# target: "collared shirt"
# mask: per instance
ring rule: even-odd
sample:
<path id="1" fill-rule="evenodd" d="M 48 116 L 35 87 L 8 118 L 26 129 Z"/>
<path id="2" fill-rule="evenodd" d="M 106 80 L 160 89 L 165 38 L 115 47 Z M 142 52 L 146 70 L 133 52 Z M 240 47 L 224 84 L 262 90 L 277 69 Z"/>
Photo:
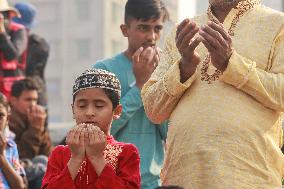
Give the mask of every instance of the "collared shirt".
<path id="1" fill-rule="evenodd" d="M 195 74 L 184 83 L 180 83 L 179 61 L 181 57 L 175 45 L 175 38 L 176 28 L 167 40 L 160 63 L 142 90 L 142 94 L 145 110 L 152 121 L 158 123 L 169 118 L 170 124 L 168 133 L 166 158 L 162 173 L 162 180 L 165 185 L 178 185 L 189 188 L 280 188 L 284 165 L 284 157 L 281 151 L 283 131 L 281 126 L 284 107 L 284 15 L 261 5 L 257 5 L 243 15 L 237 23 L 232 38 L 234 49 L 227 68 L 219 80 L 209 84 L 201 80 L 201 67 L 208 52 L 202 43 L 196 49 L 202 60 L 199 65 Z M 239 10 L 232 9 L 225 19 L 223 24 L 227 32 Z M 207 13 L 193 18 L 199 27 L 208 22 Z M 207 73 L 214 73 L 215 68 L 211 63 Z M 245 2 L 257 2 L 251 0 Z"/>
<path id="2" fill-rule="evenodd" d="M 19 161 L 19 157 L 16 143 L 12 140 L 11 139 L 7 139 L 7 145 L 5 153 L 5 156 L 7 160 L 9 163 L 13 168 L 19 175 L 24 176 L 25 174 L 24 168 L 22 166 Z M 10 187 L 6 178 L 4 174 L 1 168 L 0 171 L 0 189 L 10 189 Z"/>

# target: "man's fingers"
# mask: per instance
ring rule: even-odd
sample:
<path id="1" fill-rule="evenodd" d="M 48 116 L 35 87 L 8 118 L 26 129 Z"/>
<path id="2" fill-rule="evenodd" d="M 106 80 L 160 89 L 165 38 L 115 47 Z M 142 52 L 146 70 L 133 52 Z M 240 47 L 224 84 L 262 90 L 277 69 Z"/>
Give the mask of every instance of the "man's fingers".
<path id="1" fill-rule="evenodd" d="M 140 62 L 149 63 L 151 63 L 153 59 L 153 58 L 156 53 L 153 47 L 147 47 L 141 54 L 140 58 Z"/>
<path id="2" fill-rule="evenodd" d="M 207 33 L 202 30 L 201 29 L 199 33 L 202 38 L 201 38 L 203 43 L 205 42 L 211 46 L 213 47 L 211 48 L 210 49 L 214 48 L 213 49 L 217 50 L 221 48 L 222 48 L 218 40 L 217 40 Z"/>
<path id="3" fill-rule="evenodd" d="M 178 46 L 182 45 L 181 44 L 184 40 L 184 38 L 189 34 L 187 33 L 192 33 L 194 29 L 195 31 L 197 27 L 198 28 L 194 22 L 191 22 L 186 25 L 184 27 L 181 32 L 177 35 L 176 41 L 176 45 Z"/>
<path id="4" fill-rule="evenodd" d="M 197 36 L 199 37 L 197 37 L 192 41 L 188 44 L 188 48 L 190 51 L 194 51 L 196 48 L 200 43 L 202 39 L 200 38 L 202 37 Z"/>
<path id="5" fill-rule="evenodd" d="M 209 35 L 213 38 L 219 42 L 222 47 L 226 47 L 227 46 L 227 42 L 226 41 L 219 31 L 216 30 L 212 28 L 207 25 L 203 26 L 202 25 L 201 31 L 202 31 Z"/>
<path id="6" fill-rule="evenodd" d="M 217 24 L 213 22 L 209 21 L 208 26 L 215 30 L 219 32 L 226 41 L 231 42 L 231 37 L 225 30 L 222 24 L 221 23 Z"/>
<path id="7" fill-rule="evenodd" d="M 135 53 L 133 54 L 132 59 L 133 62 L 139 62 L 139 59 L 142 52 L 144 48 L 143 47 L 139 47 L 141 48 L 137 49 Z"/>
<path id="8" fill-rule="evenodd" d="M 184 26 L 189 22 L 189 19 L 187 18 L 185 19 L 178 25 L 176 33 L 176 39 L 177 37 L 181 31 Z"/>
<path id="9" fill-rule="evenodd" d="M 188 33 L 184 38 L 180 46 L 180 49 L 184 49 L 187 48 L 190 42 L 196 34 L 197 32 L 198 34 L 199 29 L 200 28 L 196 27 L 194 28 L 190 31 Z"/>

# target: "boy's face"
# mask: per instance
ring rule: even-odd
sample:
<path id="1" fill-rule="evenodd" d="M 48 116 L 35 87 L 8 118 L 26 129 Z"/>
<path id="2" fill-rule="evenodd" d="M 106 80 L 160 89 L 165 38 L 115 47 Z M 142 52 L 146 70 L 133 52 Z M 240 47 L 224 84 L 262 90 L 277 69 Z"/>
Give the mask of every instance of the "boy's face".
<path id="1" fill-rule="evenodd" d="M 11 99 L 10 97 L 11 104 L 14 109 L 22 114 L 26 115 L 28 110 L 33 106 L 37 104 L 38 98 L 38 91 L 36 90 L 24 90 L 20 96 L 18 97 L 11 96 Z"/>
<path id="2" fill-rule="evenodd" d="M 5 127 L 6 127 L 8 119 L 8 113 L 6 108 L 1 104 L 0 105 L 0 130 L 1 132 L 4 131 Z"/>
<path id="3" fill-rule="evenodd" d="M 97 88 L 90 88 L 92 89 L 87 89 L 81 90 L 78 92 L 72 105 L 73 114 L 73 118 L 76 120 L 76 124 L 85 123 L 93 124 L 94 125 L 99 127 L 106 135 L 110 135 L 110 130 L 111 124 L 113 119 L 118 119 L 120 115 L 122 110 L 120 105 L 113 110 L 112 102 L 109 98 L 105 93 L 103 89 Z"/>
<path id="4" fill-rule="evenodd" d="M 162 16 L 158 19 L 151 19 L 147 21 L 138 20 L 133 18 L 129 20 L 127 24 L 125 24 L 121 25 L 121 30 L 124 36 L 128 38 L 128 47 L 133 53 L 139 48 L 142 46 L 145 48 L 151 46 L 156 46 L 156 43 L 160 38 L 164 24 Z"/>

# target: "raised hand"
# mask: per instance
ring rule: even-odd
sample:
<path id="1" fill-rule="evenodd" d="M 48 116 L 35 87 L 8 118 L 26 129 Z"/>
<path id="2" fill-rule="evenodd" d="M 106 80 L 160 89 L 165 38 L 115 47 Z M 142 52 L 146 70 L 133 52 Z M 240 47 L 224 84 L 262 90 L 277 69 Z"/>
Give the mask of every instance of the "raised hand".
<path id="1" fill-rule="evenodd" d="M 86 154 L 89 159 L 91 159 L 99 157 L 103 157 L 103 151 L 105 150 L 106 144 L 106 138 L 104 133 L 99 127 L 92 125 L 88 125 L 86 129 L 87 129 L 88 137 L 86 141 L 85 142 L 86 150 Z"/>
<path id="2" fill-rule="evenodd" d="M 132 57 L 133 67 L 133 72 L 136 79 L 136 83 L 137 87 L 141 89 L 143 86 L 148 80 L 158 64 L 160 60 L 160 58 L 159 51 L 157 47 L 148 47 L 145 49 L 142 47 L 140 47 L 134 54 Z"/>
<path id="3" fill-rule="evenodd" d="M 71 153 L 72 158 L 76 159 L 82 162 L 85 157 L 86 151 L 85 143 L 86 139 L 88 136 L 86 126 L 82 124 L 80 126 L 80 124 L 78 125 L 68 132 L 66 139 L 66 144 L 69 146 Z"/>
<path id="4" fill-rule="evenodd" d="M 211 62 L 217 69 L 224 72 L 228 64 L 228 62 L 232 54 L 232 41 L 231 37 L 225 30 L 222 24 L 220 23 L 215 23 L 211 21 L 209 21 L 207 25 L 202 26 L 199 32 L 201 39 L 202 42 L 208 50 L 210 54 L 211 58 Z"/>
<path id="5" fill-rule="evenodd" d="M 177 28 L 175 42 L 176 40 L 176 46 L 182 57 L 180 66 L 181 72 L 181 82 L 183 82 L 189 78 L 195 71 L 197 66 L 200 62 L 200 58 L 198 54 L 195 50 L 201 41 L 202 40 L 198 37 L 193 37 L 198 33 L 199 29 L 195 22 L 188 20 L 190 19 L 185 19 L 179 24 Z"/>
<path id="6" fill-rule="evenodd" d="M 44 129 L 44 126 L 46 118 L 46 113 L 43 107 L 39 105 L 35 105 L 28 109 L 27 114 L 28 120 L 30 124 L 30 126 L 41 131 L 45 130 Z"/>

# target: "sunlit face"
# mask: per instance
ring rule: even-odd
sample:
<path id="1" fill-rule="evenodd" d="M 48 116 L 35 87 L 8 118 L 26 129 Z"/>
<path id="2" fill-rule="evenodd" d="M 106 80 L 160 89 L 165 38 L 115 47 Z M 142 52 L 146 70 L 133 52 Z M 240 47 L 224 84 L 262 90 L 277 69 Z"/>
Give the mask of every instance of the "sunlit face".
<path id="1" fill-rule="evenodd" d="M 133 52 L 134 52 L 139 48 L 143 45 L 143 47 L 156 46 L 157 41 L 160 39 L 164 23 L 163 21 L 163 17 L 158 18 L 160 19 L 151 19 L 147 21 L 138 20 L 134 19 L 130 19 L 128 23 L 126 24 L 121 25 L 121 29 L 124 36 L 128 38 L 129 50 Z"/>
<path id="2" fill-rule="evenodd" d="M 26 115 L 28 110 L 29 109 L 33 106 L 37 104 L 38 98 L 38 94 L 37 90 L 24 90 L 20 96 L 18 97 L 11 96 L 10 100 L 13 108 L 17 111 L 21 113 L 22 114 Z"/>
<path id="3" fill-rule="evenodd" d="M 113 119 L 117 119 L 121 113 L 122 110 L 120 105 L 114 109 L 113 108 L 112 103 L 108 96 L 105 93 L 103 89 L 99 88 L 92 88 L 90 89 L 80 90 L 77 94 L 75 98 L 73 105 L 72 103 L 73 116 L 76 121 L 76 124 L 85 123 L 94 124 L 94 125 L 99 127 L 104 133 L 108 135 L 110 134 L 110 130 L 111 124 Z"/>
<path id="4" fill-rule="evenodd" d="M 8 121 L 8 112 L 6 107 L 4 106 L 2 105 L 4 104 L 0 104 L 0 131 L 4 131 L 4 130 L 7 125 Z"/>

